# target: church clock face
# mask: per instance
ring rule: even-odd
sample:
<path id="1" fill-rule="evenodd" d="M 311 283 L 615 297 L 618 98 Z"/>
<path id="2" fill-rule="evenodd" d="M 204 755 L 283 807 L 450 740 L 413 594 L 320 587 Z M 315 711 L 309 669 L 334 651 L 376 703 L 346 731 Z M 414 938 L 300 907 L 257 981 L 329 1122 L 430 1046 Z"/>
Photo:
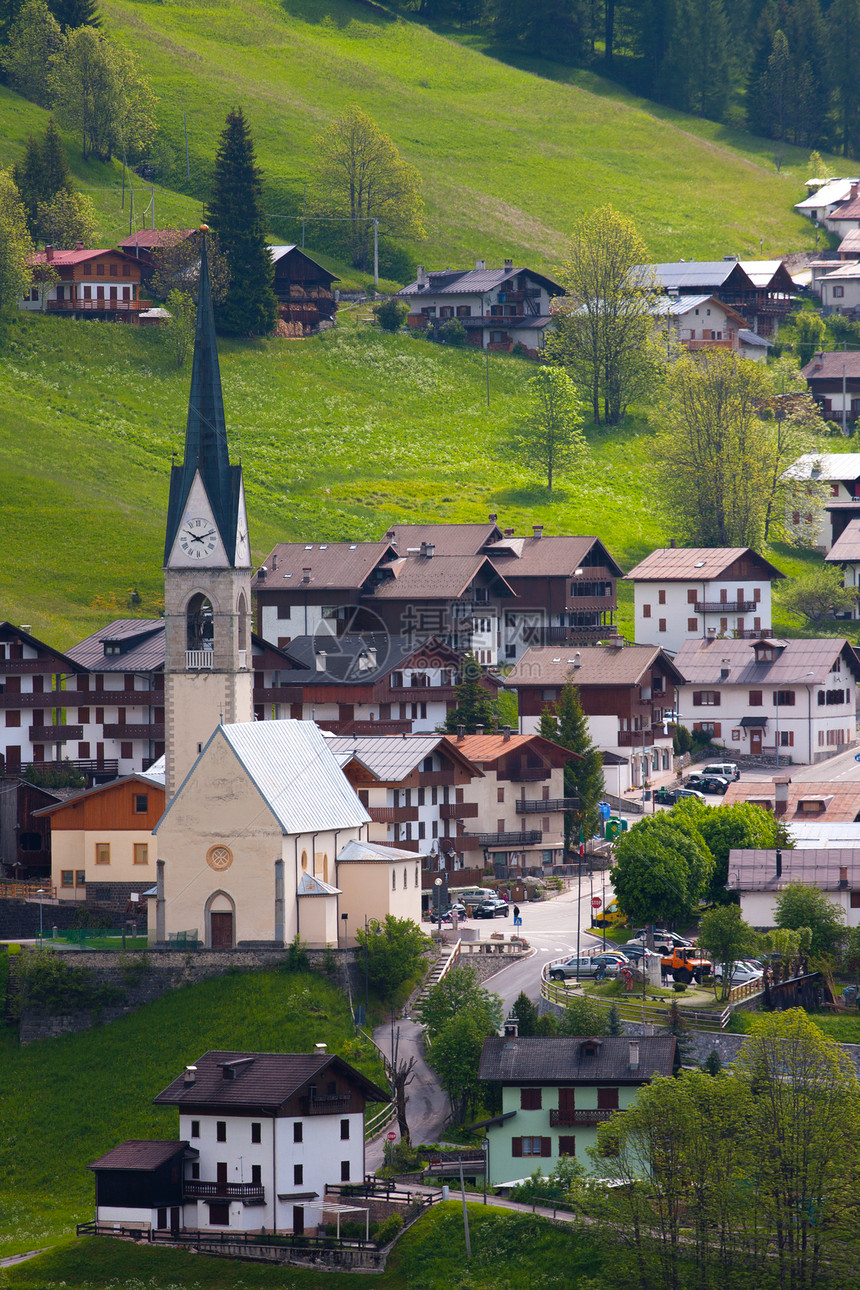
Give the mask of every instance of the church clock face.
<path id="1" fill-rule="evenodd" d="M 198 517 L 186 516 L 182 524 L 179 536 L 179 545 L 184 554 L 195 560 L 206 560 L 215 552 L 218 542 L 218 536 L 216 527 L 210 519 Z"/>

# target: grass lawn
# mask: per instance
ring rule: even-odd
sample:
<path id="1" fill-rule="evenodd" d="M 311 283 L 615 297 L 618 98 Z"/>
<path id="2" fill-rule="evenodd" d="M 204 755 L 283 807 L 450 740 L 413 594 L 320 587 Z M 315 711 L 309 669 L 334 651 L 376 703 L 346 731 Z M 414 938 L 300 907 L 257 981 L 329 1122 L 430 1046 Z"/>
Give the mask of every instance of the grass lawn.
<path id="1" fill-rule="evenodd" d="M 860 1014 L 855 1010 L 849 1010 L 844 1013 L 835 1014 L 829 1011 L 820 1013 L 810 1012 L 806 1014 L 810 1020 L 831 1038 L 841 1043 L 860 1044 Z M 731 1028 L 732 1033 L 749 1033 L 752 1018 L 756 1015 L 742 1011 L 733 1012 Z"/>
<path id="2" fill-rule="evenodd" d="M 598 1243 L 584 1234 L 558 1228 L 538 1217 L 468 1203 L 472 1258 L 466 1261 L 462 1212 L 459 1199 L 439 1205 L 421 1219 L 397 1242 L 384 1273 L 371 1279 L 382 1290 L 457 1290 L 576 1290 L 582 1281 L 600 1273 L 602 1285 L 612 1284 Z M 230 1261 L 163 1248 L 151 1249 L 120 1241 L 90 1238 L 58 1248 L 43 1256 L 0 1273 L 0 1286 L 25 1290 L 95 1290 L 106 1285 L 153 1290 L 253 1290 L 288 1286 L 300 1290 L 351 1290 L 368 1284 L 367 1275 L 272 1267 Z"/>
<path id="3" fill-rule="evenodd" d="M 319 974 L 278 970 L 231 974 L 172 992 L 131 1015 L 85 1033 L 39 1042 L 20 1049 L 15 1031 L 0 1030 L 0 1068 L 3 1072 L 3 1095 L 0 1101 L 0 1257 L 53 1244 L 73 1233 L 75 1224 L 92 1218 L 94 1198 L 93 1179 L 85 1165 L 125 1138 L 175 1137 L 178 1122 L 175 1110 L 152 1106 L 152 1100 L 186 1065 L 208 1049 L 310 1052 L 320 1040 L 386 1086 L 376 1053 L 357 1041 L 344 994 Z"/>

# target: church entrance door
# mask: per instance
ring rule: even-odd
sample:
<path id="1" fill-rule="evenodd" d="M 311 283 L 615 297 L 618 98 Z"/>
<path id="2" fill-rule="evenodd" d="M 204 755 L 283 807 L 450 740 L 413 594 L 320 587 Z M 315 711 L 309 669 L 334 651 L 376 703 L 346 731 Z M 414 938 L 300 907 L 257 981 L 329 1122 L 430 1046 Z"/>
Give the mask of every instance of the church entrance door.
<path id="1" fill-rule="evenodd" d="M 233 949 L 233 912 L 218 912 L 214 911 L 210 913 L 211 925 L 211 949 Z"/>

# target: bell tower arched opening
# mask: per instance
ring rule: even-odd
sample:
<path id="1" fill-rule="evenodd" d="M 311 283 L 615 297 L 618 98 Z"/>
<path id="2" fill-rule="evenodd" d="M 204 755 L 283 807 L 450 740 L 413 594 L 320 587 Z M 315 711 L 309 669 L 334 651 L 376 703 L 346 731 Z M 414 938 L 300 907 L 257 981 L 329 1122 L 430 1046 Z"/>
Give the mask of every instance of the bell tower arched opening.
<path id="1" fill-rule="evenodd" d="M 211 601 L 201 593 L 197 593 L 189 600 L 186 612 L 186 662 L 189 667 L 212 667 L 212 655 L 214 648 L 214 615 Z"/>

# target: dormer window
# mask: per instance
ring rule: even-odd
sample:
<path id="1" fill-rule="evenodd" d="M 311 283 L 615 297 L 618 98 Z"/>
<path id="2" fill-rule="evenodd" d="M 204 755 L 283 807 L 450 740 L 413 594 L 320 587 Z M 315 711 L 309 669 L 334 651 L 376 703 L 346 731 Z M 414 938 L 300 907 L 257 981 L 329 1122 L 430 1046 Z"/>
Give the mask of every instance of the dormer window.
<path id="1" fill-rule="evenodd" d="M 122 646 L 120 642 L 116 640 L 105 640 L 103 643 L 105 656 L 116 656 L 122 654 Z"/>
<path id="2" fill-rule="evenodd" d="M 760 644 L 756 646 L 754 650 L 756 663 L 771 662 L 774 660 L 774 651 L 772 646 Z"/>

